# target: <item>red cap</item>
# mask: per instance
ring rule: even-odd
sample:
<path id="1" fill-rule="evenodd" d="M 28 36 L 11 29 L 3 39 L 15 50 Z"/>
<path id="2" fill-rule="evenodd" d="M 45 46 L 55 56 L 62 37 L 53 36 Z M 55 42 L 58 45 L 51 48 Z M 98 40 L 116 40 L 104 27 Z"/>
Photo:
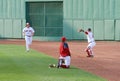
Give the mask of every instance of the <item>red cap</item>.
<path id="1" fill-rule="evenodd" d="M 67 41 L 66 40 L 66 37 L 62 37 L 61 40 L 63 42 Z"/>

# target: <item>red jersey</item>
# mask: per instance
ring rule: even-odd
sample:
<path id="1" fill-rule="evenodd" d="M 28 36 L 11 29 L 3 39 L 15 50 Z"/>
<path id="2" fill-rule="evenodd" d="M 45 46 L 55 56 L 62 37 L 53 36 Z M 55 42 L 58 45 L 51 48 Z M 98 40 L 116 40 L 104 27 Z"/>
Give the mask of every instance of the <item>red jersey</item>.
<path id="1" fill-rule="evenodd" d="M 71 56 L 70 53 L 68 45 L 66 42 L 62 42 L 60 45 L 59 51 L 60 49 L 60 54 L 62 57 Z"/>

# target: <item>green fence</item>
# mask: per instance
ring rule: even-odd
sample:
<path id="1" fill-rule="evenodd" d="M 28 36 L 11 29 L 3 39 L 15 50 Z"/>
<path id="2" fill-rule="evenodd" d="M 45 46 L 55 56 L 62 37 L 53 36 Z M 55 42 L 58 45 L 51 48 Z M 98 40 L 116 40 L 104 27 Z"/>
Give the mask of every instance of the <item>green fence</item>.
<path id="1" fill-rule="evenodd" d="M 45 37 L 48 36 L 55 37 L 53 36 L 59 37 L 57 36 L 62 36 L 63 30 L 63 2 L 27 2 L 26 5 L 26 19 L 28 23 L 29 21 L 36 31 L 35 34 L 35 36 L 41 36 Z"/>
<path id="2" fill-rule="evenodd" d="M 77 30 L 78 28 L 82 28 L 86 30 L 88 27 L 92 28 L 95 38 L 95 40 L 120 40 L 120 0 L 0 0 L 0 38 L 23 38 L 22 34 L 22 30 L 25 26 L 25 23 L 29 21 L 35 30 L 35 37 L 34 35 L 33 39 L 43 40 L 41 39 L 48 40 L 54 40 L 52 39 L 58 40 L 63 35 L 67 37 L 67 39 L 78 39 L 83 40 L 81 39 L 86 39 L 85 35 L 82 33 L 78 33 Z"/>

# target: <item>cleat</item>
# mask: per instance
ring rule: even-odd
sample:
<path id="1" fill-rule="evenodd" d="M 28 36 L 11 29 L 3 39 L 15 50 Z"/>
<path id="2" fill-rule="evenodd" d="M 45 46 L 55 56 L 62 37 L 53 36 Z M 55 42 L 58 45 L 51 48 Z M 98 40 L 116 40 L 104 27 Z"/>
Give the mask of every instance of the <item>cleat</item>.
<path id="1" fill-rule="evenodd" d="M 61 68 L 58 64 L 57 68 Z"/>
<path id="2" fill-rule="evenodd" d="M 26 50 L 26 52 L 29 52 L 29 50 Z"/>
<path id="3" fill-rule="evenodd" d="M 86 57 L 92 57 L 93 59 L 94 55 L 89 55 Z"/>
<path id="4" fill-rule="evenodd" d="M 94 57 L 94 55 L 89 56 L 92 57 Z"/>
<path id="5" fill-rule="evenodd" d="M 85 56 L 88 57 L 92 57 L 90 56 Z"/>

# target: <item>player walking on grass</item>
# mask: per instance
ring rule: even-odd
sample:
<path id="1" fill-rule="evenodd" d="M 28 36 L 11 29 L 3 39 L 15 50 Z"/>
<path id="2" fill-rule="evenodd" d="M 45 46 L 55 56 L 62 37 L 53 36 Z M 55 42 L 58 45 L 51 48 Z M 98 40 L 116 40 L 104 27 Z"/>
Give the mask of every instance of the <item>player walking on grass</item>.
<path id="1" fill-rule="evenodd" d="M 90 29 L 89 27 L 87 31 L 82 30 L 84 29 L 79 29 L 78 33 L 79 32 L 84 32 L 86 34 L 88 42 L 88 45 L 86 49 L 84 50 L 87 52 L 88 56 L 86 57 L 94 57 L 93 51 L 93 47 L 96 45 L 93 34 L 91 31 L 91 27 Z"/>
<path id="2" fill-rule="evenodd" d="M 35 31 L 34 30 L 32 27 L 31 28 L 29 23 L 26 23 L 26 26 L 23 30 L 23 36 L 25 36 L 26 46 L 26 51 L 28 52 L 30 50 L 30 46 L 32 43 L 32 36 L 33 36 Z"/>

